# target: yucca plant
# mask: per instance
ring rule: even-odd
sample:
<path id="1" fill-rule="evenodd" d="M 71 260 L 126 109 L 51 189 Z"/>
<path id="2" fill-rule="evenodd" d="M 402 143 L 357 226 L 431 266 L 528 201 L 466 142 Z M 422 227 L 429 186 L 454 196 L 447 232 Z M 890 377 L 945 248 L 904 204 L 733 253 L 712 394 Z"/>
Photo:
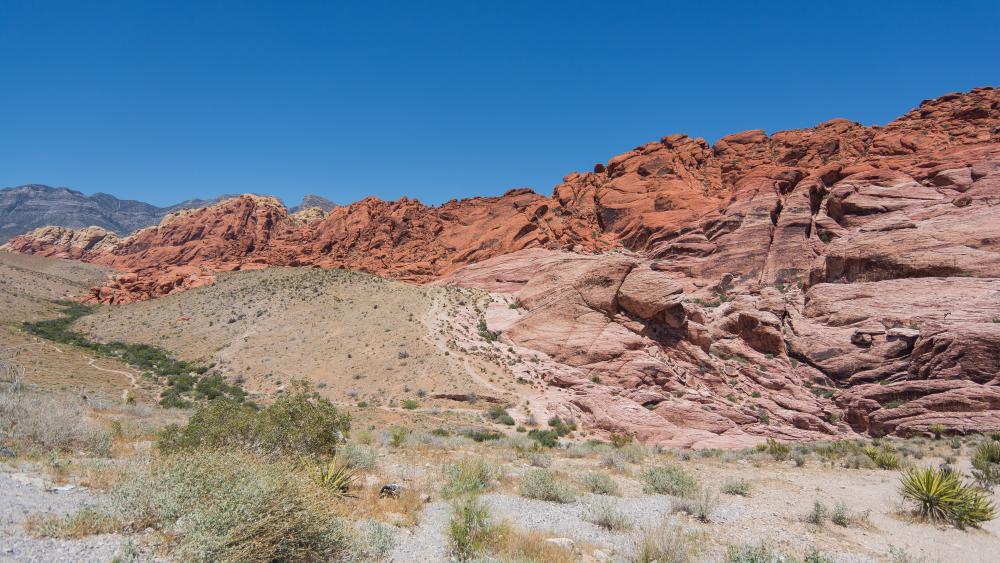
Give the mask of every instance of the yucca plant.
<path id="1" fill-rule="evenodd" d="M 901 493 L 903 497 L 915 504 L 917 513 L 922 517 L 934 521 L 948 521 L 960 527 L 969 525 L 976 526 L 996 517 L 996 509 L 983 489 L 963 483 L 956 472 L 945 468 L 938 469 L 926 468 L 908 470 L 903 477 Z"/>
<path id="2" fill-rule="evenodd" d="M 973 467 L 972 473 L 977 482 L 982 486 L 986 488 L 991 488 L 1000 483 L 1000 441 L 992 440 L 983 443 L 979 445 L 971 461 Z"/>
<path id="3" fill-rule="evenodd" d="M 943 521 L 950 520 L 952 508 L 960 502 L 962 493 L 962 484 L 955 472 L 938 469 L 925 468 L 907 471 L 903 477 L 901 494 L 908 500 L 914 503 L 920 516 L 935 521 Z"/>
<path id="4" fill-rule="evenodd" d="M 968 526 L 977 526 L 982 523 L 995 519 L 996 511 L 994 504 L 989 500 L 987 491 L 974 486 L 964 485 L 960 501 L 952 510 L 952 520 L 955 525 L 961 528 Z"/>
<path id="5" fill-rule="evenodd" d="M 766 445 L 766 449 L 771 456 L 777 461 L 783 461 L 789 458 L 788 457 L 790 452 L 790 447 L 786 444 L 768 437 Z"/>
<path id="6" fill-rule="evenodd" d="M 305 460 L 305 465 L 310 476 L 316 483 L 332 492 L 339 497 L 346 498 L 355 497 L 350 491 L 351 486 L 358 478 L 357 471 L 345 463 L 341 463 L 336 455 L 326 463 L 315 463 Z"/>
<path id="7" fill-rule="evenodd" d="M 894 470 L 899 468 L 900 464 L 899 457 L 889 444 L 884 444 L 880 447 L 870 446 L 864 448 L 864 452 L 879 468 L 889 470 Z"/>

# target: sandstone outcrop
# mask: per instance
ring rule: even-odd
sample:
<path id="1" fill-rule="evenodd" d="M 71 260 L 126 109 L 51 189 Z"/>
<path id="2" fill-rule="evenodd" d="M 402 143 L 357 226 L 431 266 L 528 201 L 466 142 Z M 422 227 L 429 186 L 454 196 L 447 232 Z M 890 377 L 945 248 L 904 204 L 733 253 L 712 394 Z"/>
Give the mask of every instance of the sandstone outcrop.
<path id="1" fill-rule="evenodd" d="M 277 200 L 246 195 L 182 215 L 119 240 L 51 233 L 17 237 L 6 246 L 15 251 L 77 258 L 111 266 L 124 272 L 89 297 L 110 304 L 145 299 L 210 282 L 214 272 L 279 265 L 352 268 L 412 281 L 462 284 L 515 295 L 522 308 L 503 328 L 503 341 L 542 353 L 552 365 L 546 381 L 570 391 L 575 412 L 598 428 L 632 433 L 651 443 L 694 447 L 741 446 L 769 437 L 811 439 L 866 433 L 918 433 L 940 423 L 954 432 L 1000 430 L 1000 90 L 983 88 L 930 100 L 886 126 L 868 127 L 840 118 L 807 129 L 778 132 L 750 131 L 727 136 L 713 144 L 676 134 L 638 147 L 584 173 L 570 174 L 549 198 L 521 188 L 495 198 L 473 198 L 430 207 L 409 199 L 387 202 L 370 198 L 311 217 L 293 217 Z"/>

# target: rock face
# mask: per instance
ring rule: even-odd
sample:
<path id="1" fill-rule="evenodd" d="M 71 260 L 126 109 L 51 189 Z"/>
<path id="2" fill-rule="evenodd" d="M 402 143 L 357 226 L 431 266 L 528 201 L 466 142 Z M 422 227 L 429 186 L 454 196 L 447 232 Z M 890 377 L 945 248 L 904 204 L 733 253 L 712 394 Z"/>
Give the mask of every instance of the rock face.
<path id="1" fill-rule="evenodd" d="M 222 198 L 211 200 L 190 200 L 163 209 L 140 201 L 118 199 L 108 194 L 98 193 L 90 196 L 65 188 L 56 188 L 40 185 L 26 185 L 0 190 L 0 242 L 40 227 L 55 226 L 70 228 L 84 228 L 95 226 L 120 235 L 125 235 L 135 230 L 156 224 L 167 214 L 181 209 L 201 207 L 215 203 Z"/>
<path id="2" fill-rule="evenodd" d="M 867 127 L 839 118 L 808 129 L 774 133 L 751 131 L 726 136 L 715 144 L 675 134 L 618 156 L 586 173 L 568 175 L 549 198 L 524 190 L 430 207 L 409 199 L 387 202 L 369 198 L 309 220 L 293 217 L 274 199 L 245 196 L 192 212 L 118 240 L 40 232 L 12 240 L 9 250 L 78 258 L 112 266 L 125 272 L 90 297 L 111 304 L 149 298 L 211 281 L 212 272 L 278 264 L 359 269 L 417 282 L 455 283 L 515 294 L 522 308 L 503 328 L 505 341 L 546 356 L 549 383 L 571 391 L 574 412 L 601 429 L 630 432 L 648 442 L 671 446 L 714 447 L 746 445 L 768 437 L 808 439 L 864 433 L 918 433 L 938 424 L 955 431 L 1000 429 L 1000 90 L 983 88 L 930 100 L 885 127 Z"/>

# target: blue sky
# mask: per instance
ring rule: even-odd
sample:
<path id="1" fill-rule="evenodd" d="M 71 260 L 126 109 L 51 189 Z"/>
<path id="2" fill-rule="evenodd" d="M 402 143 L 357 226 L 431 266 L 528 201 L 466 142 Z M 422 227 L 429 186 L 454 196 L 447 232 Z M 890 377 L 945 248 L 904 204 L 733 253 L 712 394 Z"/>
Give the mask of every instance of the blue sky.
<path id="1" fill-rule="evenodd" d="M 165 204 L 189 198 L 236 192 L 273 193 L 294 204 L 307 192 L 345 203 L 373 194 L 390 200 L 406 195 L 431 203 L 527 186 L 547 195 L 562 176 L 669 133 L 683 132 L 711 140 L 744 129 L 776 130 L 809 126 L 833 117 L 848 117 L 866 124 L 887 122 L 929 97 L 1000 82 L 1000 2 L 790 2 L 786 3 L 604 2 L 254 2 L 1 1 L 0 8 L 0 187 L 37 182 Z"/>

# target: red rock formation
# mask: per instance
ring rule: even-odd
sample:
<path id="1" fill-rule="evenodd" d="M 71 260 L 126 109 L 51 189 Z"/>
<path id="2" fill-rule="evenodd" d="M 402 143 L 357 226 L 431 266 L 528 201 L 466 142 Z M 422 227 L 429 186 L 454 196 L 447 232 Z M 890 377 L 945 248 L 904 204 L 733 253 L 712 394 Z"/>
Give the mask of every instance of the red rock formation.
<path id="1" fill-rule="evenodd" d="M 1000 266 L 1000 90 L 983 88 L 930 100 L 884 127 L 867 127 L 839 118 L 808 129 L 779 132 L 748 131 L 725 137 L 713 145 L 675 134 L 618 156 L 586 173 L 568 175 L 549 198 L 524 190 L 430 207 L 406 198 L 390 203 L 371 198 L 306 219 L 292 217 L 275 199 L 246 196 L 174 217 L 122 240 L 39 231 L 10 241 L 9 250 L 98 261 L 126 272 L 92 295 L 96 301 L 118 303 L 161 295 L 212 281 L 212 272 L 275 265 L 348 267 L 421 283 L 437 279 L 517 294 L 528 311 L 504 331 L 509 342 L 547 354 L 555 366 L 548 381 L 575 392 L 574 408 L 598 426 L 632 432 L 651 442 L 702 447 L 748 443 L 763 436 L 806 438 L 862 432 L 921 433 L 937 422 L 955 430 L 999 430 Z"/>

